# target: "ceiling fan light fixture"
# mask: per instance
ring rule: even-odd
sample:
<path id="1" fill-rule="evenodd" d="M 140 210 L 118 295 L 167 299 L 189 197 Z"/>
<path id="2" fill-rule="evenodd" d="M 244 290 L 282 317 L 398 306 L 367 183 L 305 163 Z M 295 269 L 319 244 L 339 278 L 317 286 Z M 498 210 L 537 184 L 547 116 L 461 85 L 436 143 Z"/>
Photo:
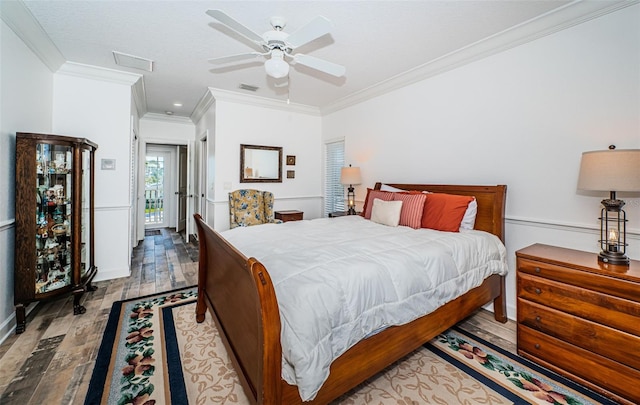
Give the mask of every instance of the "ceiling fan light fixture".
<path id="1" fill-rule="evenodd" d="M 274 49 L 271 54 L 271 58 L 265 62 L 265 70 L 268 75 L 274 78 L 278 79 L 283 78 L 287 76 L 289 72 L 289 65 L 284 59 L 284 54 L 281 50 Z"/>

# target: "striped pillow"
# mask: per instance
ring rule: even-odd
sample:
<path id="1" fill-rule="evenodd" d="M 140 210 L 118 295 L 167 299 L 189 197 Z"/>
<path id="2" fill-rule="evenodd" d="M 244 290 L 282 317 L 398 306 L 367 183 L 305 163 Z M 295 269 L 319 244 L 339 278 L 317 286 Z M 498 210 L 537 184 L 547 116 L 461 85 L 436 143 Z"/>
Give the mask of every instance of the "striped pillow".
<path id="1" fill-rule="evenodd" d="M 403 201 L 400 217 L 399 225 L 412 227 L 414 229 L 421 228 L 422 215 L 427 195 L 422 193 L 393 193 L 395 201 Z"/>
<path id="2" fill-rule="evenodd" d="M 365 219 L 370 219 L 373 206 L 373 200 L 377 198 L 385 201 L 392 201 L 394 193 L 381 191 L 379 190 L 375 190 L 368 188 L 363 209 L 363 215 Z"/>

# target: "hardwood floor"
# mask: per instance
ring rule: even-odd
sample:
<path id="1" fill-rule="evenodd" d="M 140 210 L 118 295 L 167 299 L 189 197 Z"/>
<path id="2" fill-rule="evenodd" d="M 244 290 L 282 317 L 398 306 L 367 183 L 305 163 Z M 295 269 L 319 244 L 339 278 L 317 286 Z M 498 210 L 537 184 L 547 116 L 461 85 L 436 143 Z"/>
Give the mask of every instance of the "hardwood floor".
<path id="1" fill-rule="evenodd" d="M 184 244 L 181 235 L 163 228 L 159 235 L 146 236 L 144 242 L 134 249 L 130 277 L 94 283 L 99 289 L 83 296 L 83 304 L 87 310 L 83 315 L 73 316 L 72 297 L 38 304 L 27 317 L 27 328 L 23 334 L 10 336 L 0 347 L 0 404 L 38 405 L 49 404 L 83 404 L 97 353 L 112 303 L 116 301 L 166 291 L 197 284 L 197 244 Z M 497 323 L 489 311 L 481 310 L 460 324 L 464 328 L 515 353 L 516 334 L 514 321 L 510 321 L 506 324 Z"/>
<path id="2" fill-rule="evenodd" d="M 27 317 L 27 326 L 25 333 L 10 336 L 0 347 L 0 404 L 40 405 L 45 404 L 83 404 L 94 363 L 112 303 L 116 301 L 166 291 L 197 284 L 197 244 L 184 244 L 181 235 L 163 228 L 158 236 L 146 236 L 144 242 L 134 249 L 131 266 L 132 272 L 130 277 L 94 283 L 97 291 L 84 294 L 82 301 L 87 311 L 82 315 L 73 316 L 72 297 L 38 304 Z"/>

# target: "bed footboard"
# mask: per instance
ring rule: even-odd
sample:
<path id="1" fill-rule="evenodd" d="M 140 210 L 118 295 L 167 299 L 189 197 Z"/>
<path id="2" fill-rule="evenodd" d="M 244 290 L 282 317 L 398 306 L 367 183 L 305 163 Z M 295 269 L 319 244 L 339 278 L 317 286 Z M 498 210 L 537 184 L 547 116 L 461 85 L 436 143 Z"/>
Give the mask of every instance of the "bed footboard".
<path id="1" fill-rule="evenodd" d="M 214 230 L 205 223 L 199 215 L 195 213 L 194 217 L 198 229 L 199 245 L 198 295 L 196 310 L 196 318 L 198 322 L 204 321 L 208 307 L 227 350 L 249 400 L 253 403 L 262 404 L 265 398 L 273 399 L 277 402 L 281 396 L 281 356 L 280 333 L 281 326 L 277 301 L 270 277 L 263 265 L 253 258 L 248 258 L 228 243 Z"/>

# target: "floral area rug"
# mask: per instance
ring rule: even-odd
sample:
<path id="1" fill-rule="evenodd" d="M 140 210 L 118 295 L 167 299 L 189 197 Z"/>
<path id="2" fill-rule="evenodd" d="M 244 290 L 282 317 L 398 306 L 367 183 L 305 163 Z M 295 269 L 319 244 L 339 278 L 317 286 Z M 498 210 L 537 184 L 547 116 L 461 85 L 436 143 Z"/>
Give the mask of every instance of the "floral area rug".
<path id="1" fill-rule="evenodd" d="M 135 405 L 186 404 L 249 404 L 240 384 L 214 323 L 208 314 L 204 323 L 195 322 L 195 302 L 197 289 L 190 288 L 163 294 L 114 303 L 95 365 L 85 404 Z M 336 400 L 333 405 L 348 405 L 371 404 L 379 405 L 460 404 L 616 404 L 607 399 L 464 331 L 452 329 L 435 338 L 421 348 Z"/>

